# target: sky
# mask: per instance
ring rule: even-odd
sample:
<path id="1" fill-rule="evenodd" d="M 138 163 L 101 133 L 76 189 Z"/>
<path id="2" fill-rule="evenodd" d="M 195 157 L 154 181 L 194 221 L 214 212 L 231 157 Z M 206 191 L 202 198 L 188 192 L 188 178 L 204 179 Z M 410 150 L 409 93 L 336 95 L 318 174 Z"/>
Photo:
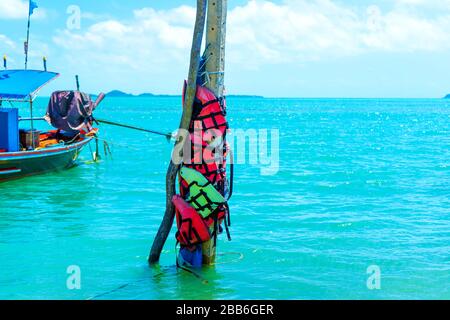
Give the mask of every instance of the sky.
<path id="1" fill-rule="evenodd" d="M 450 92 L 450 0 L 265 0 L 228 0 L 225 82 L 228 94 L 246 94 L 272 97 L 425 98 L 439 98 Z M 90 93 L 105 92 L 116 89 L 131 93 L 180 94 L 182 83 L 187 76 L 196 2 L 191 0 L 132 0 L 126 1 L 96 0 L 35 0 L 39 7 L 32 16 L 31 26 L 29 68 L 42 69 L 42 57 L 47 56 L 49 70 L 61 73 L 61 77 L 46 90 L 70 89 L 75 87 L 74 75 L 79 74 L 82 90 Z M 28 0 L 0 0 L 0 54 L 8 55 L 8 68 L 19 69 L 24 65 L 23 43 L 25 39 L 28 10 Z"/>

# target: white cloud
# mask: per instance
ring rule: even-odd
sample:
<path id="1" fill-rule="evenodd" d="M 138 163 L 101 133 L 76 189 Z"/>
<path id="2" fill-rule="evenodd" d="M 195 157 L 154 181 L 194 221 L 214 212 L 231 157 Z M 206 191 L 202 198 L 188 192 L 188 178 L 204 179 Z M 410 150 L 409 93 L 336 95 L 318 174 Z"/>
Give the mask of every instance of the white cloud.
<path id="1" fill-rule="evenodd" d="M 81 18 L 86 20 L 97 21 L 106 20 L 111 19 L 111 16 L 109 14 L 103 13 L 100 14 L 91 12 L 82 11 L 81 14 Z"/>
<path id="2" fill-rule="evenodd" d="M 450 0 L 396 0 L 396 4 L 399 6 L 415 6 L 428 7 L 436 9 L 447 9 L 447 11 L 450 7 Z"/>
<path id="3" fill-rule="evenodd" d="M 3 55 L 7 55 L 9 63 L 10 62 L 15 62 L 15 58 L 17 57 L 18 48 L 15 42 L 6 36 L 2 34 L 0 34 L 0 59 L 2 59 Z"/>
<path id="4" fill-rule="evenodd" d="M 83 32 L 67 30 L 60 31 L 52 38 L 56 44 L 65 50 L 67 60 L 78 64 L 84 62 L 94 64 L 106 65 L 110 68 L 124 68 L 134 72 L 144 69 L 151 70 L 155 73 L 167 73 L 167 68 L 176 65 L 183 65 L 189 52 L 195 15 L 195 9 L 187 6 L 182 6 L 171 10 L 163 11 L 157 11 L 151 8 L 146 8 L 134 11 L 133 19 L 129 21 L 107 20 L 93 24 Z M 77 59 L 83 57 L 81 62 Z"/>
<path id="5" fill-rule="evenodd" d="M 2 0 L 0 3 L 0 18 L 5 19 L 18 19 L 23 18 L 28 16 L 28 3 L 27 1 L 15 0 Z"/>
<path id="6" fill-rule="evenodd" d="M 263 76 L 267 65 L 275 65 L 280 77 L 292 70 L 300 70 L 296 66 L 312 61 L 324 61 L 369 53 L 450 52 L 450 7 L 436 3 L 437 9 L 420 0 L 397 0 L 392 2 L 391 7 L 363 6 L 350 6 L 328 0 L 287 0 L 280 4 L 262 0 L 251 0 L 246 4 L 229 10 L 227 30 L 227 69 L 230 75 L 239 76 L 241 84 L 255 80 L 251 72 L 257 71 Z M 119 88 L 126 91 L 138 92 L 148 90 L 163 93 L 176 93 L 181 85 L 181 81 L 187 74 L 195 13 L 195 8 L 187 5 L 167 10 L 158 10 L 151 8 L 144 8 L 134 11 L 132 17 L 127 19 L 114 19 L 108 16 L 83 17 L 81 30 L 56 30 L 51 43 L 44 43 L 41 38 L 33 40 L 30 61 L 32 67 L 42 68 L 42 55 L 47 55 L 49 69 L 55 69 L 68 77 L 67 84 L 70 88 L 74 72 L 82 76 L 84 90 L 106 90 Z M 0 35 L 0 54 L 7 53 L 10 57 L 10 65 L 21 66 L 23 58 L 23 42 L 14 42 L 5 36 Z M 2 6 L 8 0 L 0 0 Z"/>
<path id="7" fill-rule="evenodd" d="M 228 24 L 228 42 L 231 49 L 240 62 L 244 63 L 283 62 L 313 60 L 317 59 L 324 55 L 340 55 L 352 54 L 361 50 L 359 41 L 352 31 L 359 30 L 360 22 L 355 13 L 345 7 L 338 6 L 329 1 L 288 1 L 281 5 L 266 1 L 250 1 L 244 6 L 238 7 L 230 12 Z"/>
<path id="8" fill-rule="evenodd" d="M 29 9 L 29 0 L 0 0 L 0 20 L 5 19 L 22 19 L 28 17 Z M 36 8 L 33 14 L 33 18 L 40 19 L 45 18 L 46 14 L 45 10 L 41 8 Z"/>
<path id="9" fill-rule="evenodd" d="M 402 52 L 406 51 L 410 52 L 415 51 L 434 51 L 445 50 L 449 48 L 450 16 L 444 17 L 434 20 L 421 19 L 416 17 L 399 12 L 392 11 L 382 16 L 378 19 L 379 28 L 375 30 L 361 33 L 361 43 L 367 50 L 374 49 L 389 51 Z"/>
<path id="10" fill-rule="evenodd" d="M 10 39 L 7 36 L 0 34 L 0 50 L 4 51 L 5 52 L 9 49 L 14 49 L 16 48 L 16 44 Z"/>
<path id="11" fill-rule="evenodd" d="M 363 10 L 338 4 L 328 0 L 307 1 L 303 0 L 289 0 L 280 5 L 261 0 L 251 0 L 245 5 L 231 11 L 229 21 L 229 45 L 235 52 L 241 62 L 263 63 L 305 61 L 329 57 L 352 55 L 374 51 L 398 52 L 447 50 L 450 46 L 450 1 L 446 1 L 447 6 L 440 5 L 441 10 L 435 10 L 433 18 L 420 14 L 421 5 L 426 5 L 429 9 L 430 3 L 419 0 L 400 0 L 390 11 L 384 12 L 377 6 L 371 6 Z"/>
<path id="12" fill-rule="evenodd" d="M 2 59 L 3 55 L 6 55 L 8 59 L 8 63 L 9 67 L 14 69 L 23 67 L 25 57 L 24 52 L 23 43 L 16 42 L 4 35 L 0 34 L 0 59 Z M 42 68 L 42 56 L 48 56 L 50 52 L 52 52 L 48 44 L 37 39 L 34 39 L 31 48 L 29 52 L 29 64 L 30 68 L 35 68 L 39 69 Z"/>
<path id="13" fill-rule="evenodd" d="M 262 0 L 251 0 L 246 4 L 230 10 L 228 17 L 227 54 L 229 63 L 238 63 L 250 68 L 266 63 L 301 62 L 326 58 L 353 55 L 373 51 L 403 52 L 448 50 L 450 44 L 450 1 L 397 0 L 391 10 L 384 12 L 376 6 L 365 8 L 350 7 L 327 0 L 286 0 L 282 5 Z M 117 63 L 136 69 L 150 65 L 157 69 L 162 69 L 174 63 L 186 61 L 192 35 L 192 28 L 195 16 L 195 9 L 187 5 L 168 10 L 158 10 L 147 8 L 134 11 L 133 20 L 106 20 L 93 25 L 83 32 L 62 31 L 53 38 L 56 43 L 67 50 L 67 54 L 79 55 L 79 51 L 89 51 L 91 56 L 98 60 L 102 59 L 110 64 Z M 420 14 L 422 6 L 430 7 L 430 2 L 434 2 L 439 11 L 431 18 Z"/>

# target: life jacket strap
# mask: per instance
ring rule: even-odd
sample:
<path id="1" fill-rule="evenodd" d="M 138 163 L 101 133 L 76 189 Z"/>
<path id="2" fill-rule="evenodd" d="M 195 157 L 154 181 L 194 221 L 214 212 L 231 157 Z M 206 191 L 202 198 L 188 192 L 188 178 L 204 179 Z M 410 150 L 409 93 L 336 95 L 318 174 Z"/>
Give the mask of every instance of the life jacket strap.
<path id="1" fill-rule="evenodd" d="M 229 227 L 231 226 L 230 222 L 229 207 L 227 203 L 225 211 L 226 210 L 224 218 L 224 224 L 228 240 L 229 241 L 231 241 L 231 237 Z"/>

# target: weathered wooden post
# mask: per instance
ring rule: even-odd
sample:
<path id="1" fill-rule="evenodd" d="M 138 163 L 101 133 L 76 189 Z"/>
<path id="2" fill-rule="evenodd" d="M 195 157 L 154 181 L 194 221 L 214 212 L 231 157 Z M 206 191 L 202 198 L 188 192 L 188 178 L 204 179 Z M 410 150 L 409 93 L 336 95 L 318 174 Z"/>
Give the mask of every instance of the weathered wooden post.
<path id="1" fill-rule="evenodd" d="M 180 128 L 174 150 L 179 150 L 180 144 L 184 144 L 186 140 L 186 136 L 184 134 L 189 127 L 191 121 L 193 104 L 195 98 L 197 82 L 196 82 L 201 56 L 201 46 L 204 32 L 206 17 L 206 8 L 207 0 L 197 0 L 197 10 L 191 52 L 190 64 L 187 87 L 185 95 L 185 101 L 183 107 L 183 112 L 179 128 Z M 172 202 L 172 198 L 175 193 L 175 187 L 176 177 L 180 164 L 174 163 L 172 158 L 171 158 L 166 177 L 166 209 L 164 217 L 153 243 L 148 260 L 150 264 L 154 264 L 158 262 L 165 242 L 170 232 L 174 220 L 175 210 Z"/>
<path id="2" fill-rule="evenodd" d="M 206 85 L 206 87 L 215 93 L 219 97 L 223 96 L 224 92 L 224 80 L 225 58 L 226 29 L 227 7 L 227 0 L 209 0 L 207 16 L 206 51 L 207 60 L 206 67 L 206 71 L 209 76 L 209 80 Z"/>
<path id="3" fill-rule="evenodd" d="M 205 56 L 207 60 L 206 65 L 206 70 L 207 82 L 205 86 L 214 93 L 218 97 L 222 97 L 224 94 L 224 81 L 225 59 L 226 26 L 227 10 L 227 0 L 208 0 L 206 35 L 206 52 Z M 202 245 L 203 263 L 207 265 L 211 265 L 215 262 L 216 252 L 216 248 L 214 244 L 214 239 L 206 242 Z M 213 230 L 214 226 L 211 227 Z"/>

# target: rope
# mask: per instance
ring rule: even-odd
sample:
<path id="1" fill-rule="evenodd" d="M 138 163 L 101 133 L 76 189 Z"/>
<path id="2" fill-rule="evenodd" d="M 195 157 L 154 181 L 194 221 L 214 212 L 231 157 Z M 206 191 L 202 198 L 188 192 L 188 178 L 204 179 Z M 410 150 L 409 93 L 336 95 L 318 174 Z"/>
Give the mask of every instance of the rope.
<path id="1" fill-rule="evenodd" d="M 128 145 L 118 143 L 109 141 L 105 139 L 99 138 L 97 139 L 111 145 L 125 148 L 135 151 L 141 151 L 142 149 L 131 147 Z"/>
<path id="2" fill-rule="evenodd" d="M 105 157 L 109 156 L 108 155 L 112 158 L 112 153 L 108 143 L 109 142 L 103 141 L 104 153 Z"/>
<path id="3" fill-rule="evenodd" d="M 149 280 L 145 278 L 121 285 L 115 288 L 105 292 L 96 295 L 86 299 L 87 300 L 93 300 L 117 292 L 126 288 L 132 285 L 140 283 Z M 228 262 L 216 262 L 211 265 L 219 265 L 233 263 L 240 261 L 244 258 L 244 254 L 237 252 L 226 252 L 224 253 L 217 254 L 217 256 L 235 255 L 239 255 L 239 257 L 235 259 Z M 201 280 L 205 284 L 209 284 L 208 280 L 207 280 L 197 273 L 185 267 L 179 266 L 178 268 L 183 270 Z M 152 278 L 158 278 L 166 273 L 163 271 L 152 276 Z M 166 271 L 172 267 L 165 267 Z"/>
<path id="4" fill-rule="evenodd" d="M 143 282 L 149 280 L 145 278 L 146 279 L 141 279 L 136 281 L 121 285 L 115 288 L 110 290 L 103 293 L 101 293 L 86 299 L 87 300 L 92 300 L 97 299 L 101 297 L 105 296 L 123 289 L 131 285 Z M 164 274 L 164 272 L 161 272 L 153 276 L 153 278 L 156 278 Z"/>
<path id="5" fill-rule="evenodd" d="M 88 143 L 90 153 L 93 159 L 91 160 L 94 162 L 96 162 L 94 158 L 91 146 L 90 142 L 89 145 Z"/>
<path id="6" fill-rule="evenodd" d="M 205 78 L 205 82 L 201 85 L 204 86 L 209 83 L 210 83 L 211 79 L 210 80 L 210 75 L 216 74 L 221 75 L 225 74 L 225 72 L 220 70 L 216 71 L 206 71 L 205 67 L 207 63 L 211 57 L 211 55 L 207 55 L 208 50 L 210 46 L 210 44 L 208 44 L 205 49 L 204 53 L 202 57 L 202 62 L 204 62 L 200 65 L 198 70 L 204 70 L 203 72 L 199 73 L 198 77 L 201 78 Z M 222 81 L 221 79 L 220 85 L 223 85 L 223 77 L 221 77 Z"/>
<path id="7" fill-rule="evenodd" d="M 102 123 L 110 125 L 115 126 L 126 128 L 134 130 L 141 131 L 157 135 L 164 136 L 169 142 L 171 138 L 172 140 L 172 133 L 165 133 L 153 130 L 145 129 L 146 128 L 141 128 L 125 124 L 123 124 L 106 120 L 102 119 L 96 119 L 96 121 Z"/>
<path id="8" fill-rule="evenodd" d="M 75 135 L 71 140 L 67 141 L 64 142 L 64 145 L 68 145 L 72 143 L 77 139 L 79 138 L 80 134 L 81 133 L 79 133 Z"/>
<path id="9" fill-rule="evenodd" d="M 97 299 L 101 297 L 118 291 L 125 288 L 131 284 L 132 283 L 128 283 L 120 286 L 116 288 L 101 294 L 99 294 L 95 296 L 91 297 L 85 300 L 92 300 Z M 136 283 L 143 281 L 144 280 L 138 280 L 140 281 L 136 281 Z"/>

